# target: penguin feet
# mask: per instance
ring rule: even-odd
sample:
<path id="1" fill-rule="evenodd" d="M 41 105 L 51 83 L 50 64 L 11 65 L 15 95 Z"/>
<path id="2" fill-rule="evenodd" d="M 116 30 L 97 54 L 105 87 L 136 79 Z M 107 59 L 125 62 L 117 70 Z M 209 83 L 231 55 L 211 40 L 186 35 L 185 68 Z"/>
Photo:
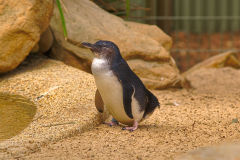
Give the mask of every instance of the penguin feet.
<path id="1" fill-rule="evenodd" d="M 132 127 L 123 127 L 122 130 L 129 130 L 131 132 L 137 129 L 138 127 L 138 122 L 136 121 L 134 121 L 134 123 Z"/>
<path id="2" fill-rule="evenodd" d="M 119 125 L 119 123 L 116 119 L 112 118 L 111 122 L 105 122 L 103 123 L 111 127 L 117 125 Z"/>

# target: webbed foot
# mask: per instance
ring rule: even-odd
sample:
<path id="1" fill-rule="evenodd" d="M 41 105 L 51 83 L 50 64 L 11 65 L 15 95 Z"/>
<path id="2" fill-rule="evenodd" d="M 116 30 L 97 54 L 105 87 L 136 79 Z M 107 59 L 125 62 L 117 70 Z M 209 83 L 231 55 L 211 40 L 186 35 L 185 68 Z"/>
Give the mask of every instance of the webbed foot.
<path id="1" fill-rule="evenodd" d="M 111 127 L 117 125 L 119 125 L 119 123 L 116 119 L 112 118 L 111 122 L 105 122 L 103 123 Z"/>
<path id="2" fill-rule="evenodd" d="M 129 130 L 131 132 L 137 129 L 138 127 L 138 122 L 134 121 L 134 123 L 132 127 L 123 127 L 122 130 Z"/>

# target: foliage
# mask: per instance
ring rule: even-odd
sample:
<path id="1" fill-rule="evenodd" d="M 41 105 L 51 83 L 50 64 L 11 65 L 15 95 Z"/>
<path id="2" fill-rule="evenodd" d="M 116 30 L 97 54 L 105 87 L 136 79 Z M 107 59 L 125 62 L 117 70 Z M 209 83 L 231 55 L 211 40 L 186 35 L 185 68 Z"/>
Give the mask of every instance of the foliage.
<path id="1" fill-rule="evenodd" d="M 130 0 L 126 0 L 125 4 L 126 2 L 126 18 L 128 18 L 130 14 Z"/>
<path id="2" fill-rule="evenodd" d="M 61 19 L 63 31 L 65 39 L 67 39 L 68 36 L 67 33 L 66 25 L 64 16 L 61 5 L 60 0 L 56 0 L 57 5 L 60 13 L 60 17 Z"/>

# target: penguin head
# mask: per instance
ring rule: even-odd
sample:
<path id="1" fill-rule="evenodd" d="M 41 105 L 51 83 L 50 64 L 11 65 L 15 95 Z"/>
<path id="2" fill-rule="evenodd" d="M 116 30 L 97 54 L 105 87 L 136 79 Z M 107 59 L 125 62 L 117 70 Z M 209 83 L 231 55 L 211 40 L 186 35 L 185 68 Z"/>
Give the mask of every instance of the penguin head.
<path id="1" fill-rule="evenodd" d="M 93 44 L 85 42 L 81 43 L 84 47 L 89 48 L 94 54 L 95 52 L 96 57 L 100 58 L 113 59 L 113 57 L 118 57 L 120 56 L 120 52 L 118 47 L 117 46 L 117 45 L 110 41 L 99 40 L 98 42 L 97 40 L 97 42 Z"/>

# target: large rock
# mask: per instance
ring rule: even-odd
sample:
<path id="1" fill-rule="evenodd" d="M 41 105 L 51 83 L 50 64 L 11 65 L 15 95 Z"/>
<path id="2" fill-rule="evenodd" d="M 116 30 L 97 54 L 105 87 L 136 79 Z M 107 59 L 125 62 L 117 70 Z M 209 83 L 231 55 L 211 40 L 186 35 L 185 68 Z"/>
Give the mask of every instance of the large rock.
<path id="1" fill-rule="evenodd" d="M 11 70 L 17 67 L 25 58 L 30 52 L 38 41 L 42 32 L 46 29 L 49 24 L 50 18 L 52 14 L 53 4 L 53 0 L 21 0 L 15 1 L 17 0 L 0 0 L 0 60 L 0 73 L 6 72 Z"/>
<path id="2" fill-rule="evenodd" d="M 100 8 L 92 2 L 88 0 L 63 0 L 64 12 L 68 31 L 69 39 L 79 43 L 84 41 L 93 43 L 99 40 L 109 40 L 115 42 L 119 47 L 123 56 L 128 62 L 130 66 L 140 77 L 148 87 L 157 89 L 169 87 L 175 87 L 180 86 L 181 77 L 174 61 L 168 51 L 172 44 L 172 39 L 157 27 L 149 25 L 135 23 L 133 22 L 127 22 L 120 18 L 107 12 Z M 86 71 L 90 73 L 90 67 L 93 56 L 89 50 L 77 46 L 64 40 L 62 28 L 59 13 L 55 5 L 54 15 L 51 21 L 51 25 L 56 41 L 52 50 L 52 56 L 61 60 L 68 64 Z"/>
<path id="3" fill-rule="evenodd" d="M 194 72 L 203 68 L 217 68 L 230 67 L 238 69 L 240 68 L 240 61 L 237 56 L 236 53 L 230 51 L 228 52 L 219 54 L 209 58 L 195 65 L 187 71 L 182 74 L 185 77 Z"/>
<path id="4" fill-rule="evenodd" d="M 68 66 L 61 62 L 44 58 L 43 56 L 33 55 L 35 56 L 30 56 L 15 70 L 5 75 L 0 78 L 0 101 L 1 103 L 2 96 L 1 92 L 7 92 L 8 94 L 21 95 L 32 101 L 36 106 L 37 110 L 32 110 L 36 113 L 31 123 L 27 126 L 20 123 L 21 129 L 24 129 L 17 135 L 9 139 L 1 141 L 3 129 L 8 127 L 1 123 L 5 118 L 1 116 L 8 115 L 6 125 L 15 121 L 16 121 L 17 115 L 11 115 L 12 112 L 11 107 L 8 102 L 9 113 L 1 115 L 0 116 L 1 121 L 0 126 L 4 128 L 0 128 L 0 159 L 9 159 L 20 158 L 23 156 L 36 151 L 43 145 L 60 139 L 66 137 L 85 131 L 97 125 L 101 122 L 101 117 L 95 107 L 94 101 L 94 97 L 96 89 L 93 77 L 92 75 L 75 68 Z M 20 98 L 16 102 L 26 103 Z M 0 113 L 3 113 L 3 109 L 0 105 Z M 19 123 L 25 117 L 17 119 Z M 15 127 L 13 131 L 19 132 Z M 26 110 L 30 106 L 26 106 Z M 27 112 L 27 114 L 33 114 Z"/>
<path id="5" fill-rule="evenodd" d="M 50 28 L 49 28 L 44 32 L 42 33 L 39 41 L 37 45 L 38 45 L 38 50 L 37 52 L 41 53 L 45 53 L 50 50 L 53 44 L 54 39 L 53 38 L 52 32 Z"/>
<path id="6" fill-rule="evenodd" d="M 142 34 L 146 35 L 159 42 L 165 49 L 170 50 L 172 46 L 172 42 L 171 37 L 170 37 L 155 25 L 142 24 L 140 23 L 132 22 L 128 21 L 130 22 L 124 22 L 127 24 L 127 28 L 128 27 L 134 31 L 138 32 Z"/>

